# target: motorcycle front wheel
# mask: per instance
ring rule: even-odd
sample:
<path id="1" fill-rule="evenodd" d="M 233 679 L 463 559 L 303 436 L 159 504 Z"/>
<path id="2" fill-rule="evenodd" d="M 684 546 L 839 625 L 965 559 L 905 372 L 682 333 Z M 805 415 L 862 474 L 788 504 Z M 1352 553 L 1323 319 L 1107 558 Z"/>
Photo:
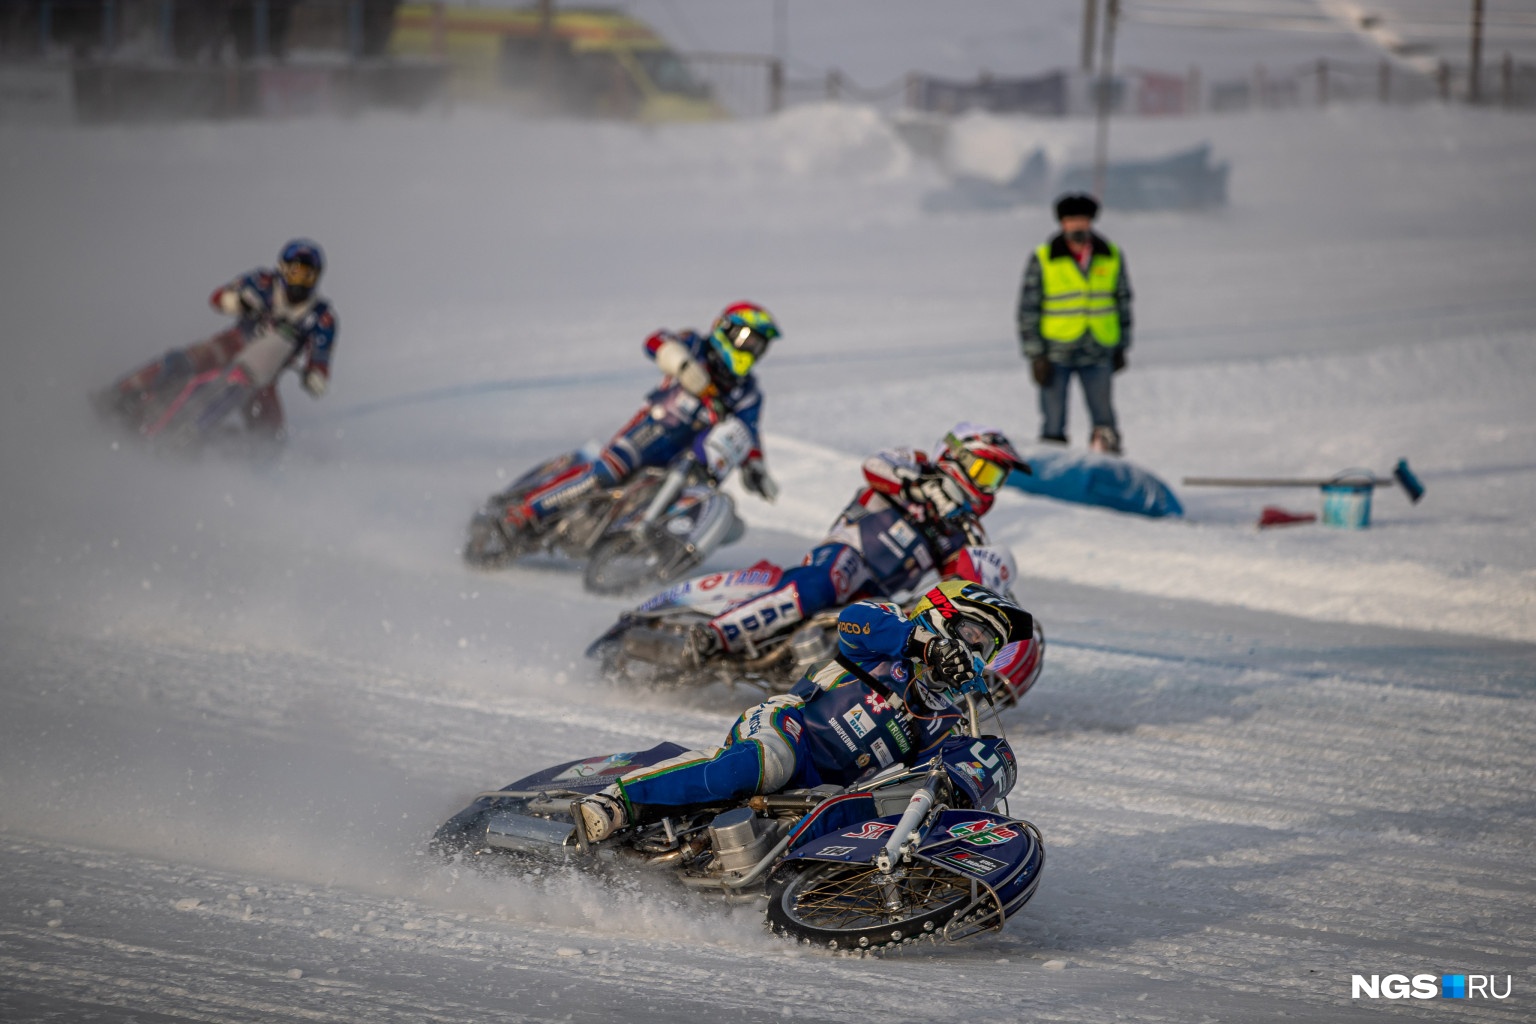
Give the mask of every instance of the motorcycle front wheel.
<path id="1" fill-rule="evenodd" d="M 871 865 L 836 862 L 815 862 L 802 870 L 779 877 L 769 884 L 767 916 L 770 927 L 777 933 L 833 950 L 858 950 L 877 949 L 936 934 L 973 901 L 969 882 L 953 873 L 925 864 L 908 865 L 893 875 L 884 875 Z"/>

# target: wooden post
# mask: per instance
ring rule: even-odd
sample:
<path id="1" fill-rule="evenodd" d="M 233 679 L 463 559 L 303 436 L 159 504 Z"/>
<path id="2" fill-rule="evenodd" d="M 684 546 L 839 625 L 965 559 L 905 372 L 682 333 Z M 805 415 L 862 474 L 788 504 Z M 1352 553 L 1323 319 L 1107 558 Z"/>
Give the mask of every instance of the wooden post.
<path id="1" fill-rule="evenodd" d="M 445 57 L 447 52 L 446 35 L 446 15 L 445 6 L 442 0 L 433 0 L 431 12 L 431 46 L 433 55 L 439 58 Z"/>
<path id="2" fill-rule="evenodd" d="M 1080 66 L 1084 73 L 1091 73 L 1093 69 L 1093 55 L 1097 25 L 1097 0 L 1084 0 L 1084 16 L 1082 34 Z"/>
<path id="3" fill-rule="evenodd" d="M 769 112 L 774 115 L 783 109 L 784 89 L 784 65 L 782 61 L 776 58 L 769 61 Z"/>
<path id="4" fill-rule="evenodd" d="M 1468 101 L 1473 104 L 1481 103 L 1480 72 L 1484 0 L 1473 0 L 1468 92 Z"/>

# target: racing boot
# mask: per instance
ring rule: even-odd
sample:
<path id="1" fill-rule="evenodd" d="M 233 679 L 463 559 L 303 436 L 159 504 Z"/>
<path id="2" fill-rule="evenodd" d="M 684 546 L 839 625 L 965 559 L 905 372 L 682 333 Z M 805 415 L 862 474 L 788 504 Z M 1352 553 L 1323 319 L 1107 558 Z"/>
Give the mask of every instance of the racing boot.
<path id="1" fill-rule="evenodd" d="M 583 798 L 574 804 L 576 827 L 584 834 L 586 842 L 579 845 L 602 841 L 629 824 L 628 813 L 621 801 L 605 793 L 598 793 Z"/>
<path id="2" fill-rule="evenodd" d="M 719 634 L 709 623 L 699 623 L 689 627 L 684 637 L 683 659 L 686 664 L 695 667 L 700 666 L 722 650 L 722 642 Z"/>

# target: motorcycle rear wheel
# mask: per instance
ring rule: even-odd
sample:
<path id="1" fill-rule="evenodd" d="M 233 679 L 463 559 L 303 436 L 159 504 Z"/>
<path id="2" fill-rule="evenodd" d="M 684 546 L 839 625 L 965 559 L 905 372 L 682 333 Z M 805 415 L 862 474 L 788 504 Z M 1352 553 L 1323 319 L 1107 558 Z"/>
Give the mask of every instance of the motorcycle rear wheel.
<path id="1" fill-rule="evenodd" d="M 665 583 L 690 567 L 694 563 L 664 534 L 648 531 L 628 531 L 601 542 L 591 554 L 584 575 L 584 583 L 588 592 L 605 595 L 619 595 L 649 584 Z"/>
<path id="2" fill-rule="evenodd" d="M 767 916 L 770 927 L 777 933 L 835 950 L 868 950 L 897 945 L 906 941 L 934 935 L 973 902 L 969 883 L 955 874 L 924 864 L 907 865 L 900 877 L 885 881 L 873 865 L 818 861 L 799 871 L 781 876 L 769 884 Z"/>

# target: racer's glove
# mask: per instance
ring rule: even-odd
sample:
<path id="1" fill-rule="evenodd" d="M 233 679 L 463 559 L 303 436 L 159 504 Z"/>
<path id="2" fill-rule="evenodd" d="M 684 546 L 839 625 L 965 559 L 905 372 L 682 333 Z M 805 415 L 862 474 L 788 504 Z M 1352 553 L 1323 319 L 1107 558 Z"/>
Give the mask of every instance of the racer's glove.
<path id="1" fill-rule="evenodd" d="M 938 636 L 920 625 L 915 628 L 908 644 L 908 651 L 926 666 L 934 689 L 944 689 L 963 686 L 978 675 L 981 669 L 978 656 L 960 639 Z"/>
<path id="2" fill-rule="evenodd" d="M 740 470 L 743 487 L 770 503 L 774 502 L 779 492 L 778 486 L 767 470 L 762 460 L 754 458 L 744 463 Z"/>
<path id="3" fill-rule="evenodd" d="M 1054 369 L 1048 358 L 1042 354 L 1033 358 L 1031 364 L 1032 376 L 1038 387 L 1046 387 L 1050 385 L 1054 376 Z"/>
<path id="4" fill-rule="evenodd" d="M 302 385 L 305 391 L 315 398 L 321 397 L 326 391 L 328 384 L 328 377 L 326 372 L 317 366 L 312 366 L 305 371 L 302 377 Z"/>
<path id="5" fill-rule="evenodd" d="M 912 498 L 925 509 L 928 521 L 940 521 L 949 519 L 967 508 L 961 495 L 956 494 L 957 485 L 941 472 L 930 472 L 909 488 Z"/>
<path id="6" fill-rule="evenodd" d="M 712 382 L 708 369 L 701 363 L 693 358 L 684 344 L 669 338 L 656 349 L 654 359 L 658 367 L 663 373 L 676 379 L 683 388 L 692 394 L 702 397 L 711 386 Z"/>

